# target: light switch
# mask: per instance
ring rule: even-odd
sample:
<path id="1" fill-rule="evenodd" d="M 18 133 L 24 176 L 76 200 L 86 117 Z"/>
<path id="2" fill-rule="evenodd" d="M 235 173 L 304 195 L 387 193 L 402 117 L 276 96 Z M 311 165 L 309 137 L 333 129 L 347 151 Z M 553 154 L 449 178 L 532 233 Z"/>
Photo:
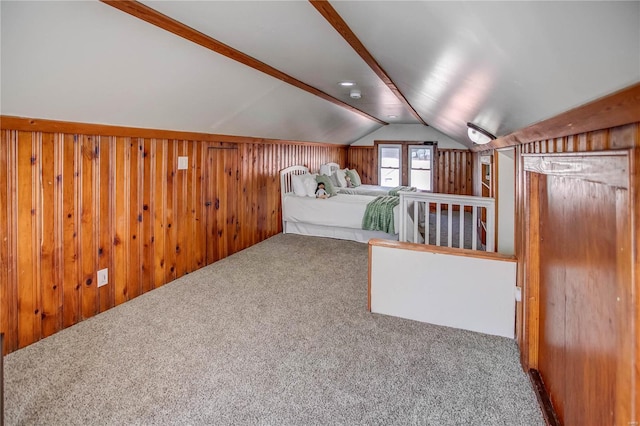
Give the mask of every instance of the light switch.
<path id="1" fill-rule="evenodd" d="M 188 157 L 186 156 L 179 156 L 178 159 L 178 170 L 186 170 L 188 167 Z"/>

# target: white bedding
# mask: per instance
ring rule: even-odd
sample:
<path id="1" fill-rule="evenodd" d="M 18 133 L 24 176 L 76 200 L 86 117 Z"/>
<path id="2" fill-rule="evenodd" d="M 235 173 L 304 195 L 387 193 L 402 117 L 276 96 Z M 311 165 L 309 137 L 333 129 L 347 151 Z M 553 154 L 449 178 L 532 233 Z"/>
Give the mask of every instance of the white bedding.
<path id="1" fill-rule="evenodd" d="M 336 188 L 339 194 L 359 195 L 376 196 L 384 195 L 388 195 L 390 190 L 394 189 L 396 187 L 390 187 L 374 185 L 363 184 L 357 187 L 346 188 L 340 187 Z"/>

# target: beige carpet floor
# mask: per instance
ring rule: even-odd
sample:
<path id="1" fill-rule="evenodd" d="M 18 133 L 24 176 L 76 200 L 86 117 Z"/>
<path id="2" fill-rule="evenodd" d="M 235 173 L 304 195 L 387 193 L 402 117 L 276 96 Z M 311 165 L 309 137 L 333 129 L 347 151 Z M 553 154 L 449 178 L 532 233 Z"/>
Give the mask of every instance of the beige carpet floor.
<path id="1" fill-rule="evenodd" d="M 281 234 L 5 357 L 5 421 L 7 425 L 104 425 L 153 424 L 347 425 L 542 425 L 543 421 L 531 385 L 519 365 L 517 347 L 513 340 L 367 313 L 367 245 L 346 241 Z"/>

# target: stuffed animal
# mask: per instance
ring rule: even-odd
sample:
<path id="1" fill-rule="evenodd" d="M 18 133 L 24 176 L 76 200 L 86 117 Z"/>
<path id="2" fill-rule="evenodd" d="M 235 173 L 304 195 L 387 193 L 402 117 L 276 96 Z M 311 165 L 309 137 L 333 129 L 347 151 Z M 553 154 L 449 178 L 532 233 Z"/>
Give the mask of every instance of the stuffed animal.
<path id="1" fill-rule="evenodd" d="M 346 187 L 349 188 L 353 187 L 353 185 L 351 181 L 351 178 L 347 175 L 346 174 L 345 179 L 347 184 Z"/>

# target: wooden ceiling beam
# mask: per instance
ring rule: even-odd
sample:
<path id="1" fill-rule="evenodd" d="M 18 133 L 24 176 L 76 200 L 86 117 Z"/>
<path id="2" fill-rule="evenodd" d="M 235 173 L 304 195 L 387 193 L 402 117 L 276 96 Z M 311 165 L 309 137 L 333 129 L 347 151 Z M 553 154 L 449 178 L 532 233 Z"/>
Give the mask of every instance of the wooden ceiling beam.
<path id="1" fill-rule="evenodd" d="M 334 104 L 358 114 L 382 125 L 389 124 L 348 104 L 275 68 L 256 59 L 217 40 L 134 0 L 99 0 L 106 4 L 156 26 L 208 49 L 285 82 L 319 97 Z"/>
<path id="2" fill-rule="evenodd" d="M 428 125 L 408 101 L 396 85 L 363 44 L 338 13 L 331 5 L 328 0 L 308 0 L 316 9 L 360 56 L 409 111 L 418 120 L 424 125 Z"/>
<path id="3" fill-rule="evenodd" d="M 485 145 L 474 145 L 470 150 L 477 152 L 513 146 L 526 143 L 568 136 L 620 126 L 640 121 L 640 82 L 614 93 L 532 125 L 516 131 L 508 135 L 496 139 Z"/>

